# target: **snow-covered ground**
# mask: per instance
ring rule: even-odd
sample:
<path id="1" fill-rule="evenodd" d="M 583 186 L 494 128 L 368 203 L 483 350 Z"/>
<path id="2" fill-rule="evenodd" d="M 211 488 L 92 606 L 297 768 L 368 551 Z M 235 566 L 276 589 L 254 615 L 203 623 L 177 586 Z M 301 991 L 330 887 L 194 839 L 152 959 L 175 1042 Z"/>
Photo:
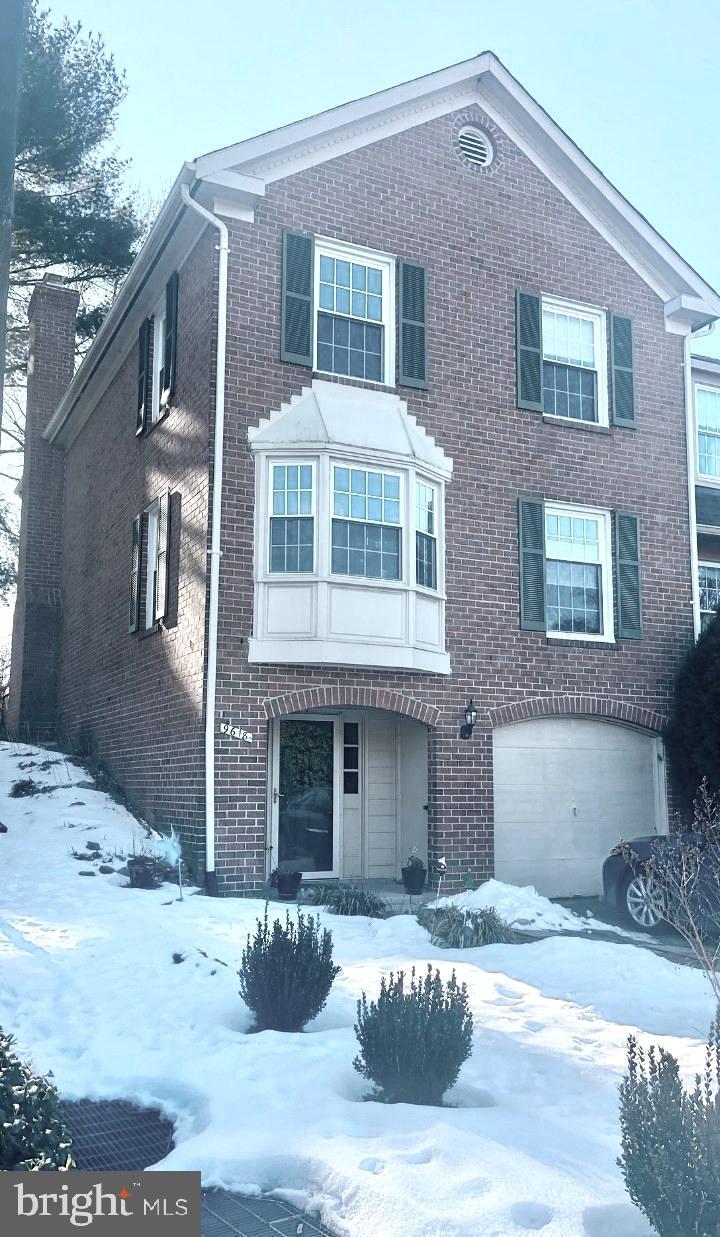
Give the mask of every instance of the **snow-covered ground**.
<path id="1" fill-rule="evenodd" d="M 237 968 L 247 935 L 264 908 L 260 901 L 186 896 L 183 902 L 172 884 L 151 892 L 130 890 L 118 875 L 80 875 L 94 866 L 70 855 L 97 841 L 105 855 L 128 853 L 142 833 L 129 813 L 82 783 L 86 774 L 61 760 L 44 771 L 18 766 L 53 754 L 0 744 L 0 860 L 0 1023 L 41 1071 L 52 1070 L 64 1096 L 114 1097 L 158 1104 L 177 1121 L 177 1145 L 161 1167 L 201 1169 L 205 1182 L 254 1191 L 275 1189 L 317 1211 L 335 1232 L 353 1237 L 512 1237 L 539 1230 L 547 1237 L 649 1237 L 648 1225 L 628 1202 L 615 1162 L 618 1152 L 617 1090 L 629 1031 L 648 1042 L 660 1040 L 679 1056 L 688 1074 L 698 1069 L 713 1007 L 703 976 L 634 946 L 594 941 L 573 933 L 531 943 L 452 952 L 435 948 L 413 917 L 400 915 L 383 922 L 321 914 L 334 933 L 336 960 L 343 966 L 326 1008 L 304 1034 L 247 1033 L 251 1019 L 238 994 Z M 355 1002 L 361 990 L 376 993 L 382 973 L 430 961 L 468 983 L 475 1023 L 473 1053 L 444 1109 L 367 1102 L 367 1085 L 353 1069 Z M 26 775 L 55 790 L 32 798 L 7 798 L 12 782 Z"/>

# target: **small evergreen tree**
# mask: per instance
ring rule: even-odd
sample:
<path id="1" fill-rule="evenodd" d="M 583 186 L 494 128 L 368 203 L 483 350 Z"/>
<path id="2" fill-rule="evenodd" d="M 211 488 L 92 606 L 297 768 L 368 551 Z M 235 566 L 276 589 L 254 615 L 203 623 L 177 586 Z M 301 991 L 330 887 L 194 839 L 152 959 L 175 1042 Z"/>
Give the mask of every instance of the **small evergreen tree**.
<path id="1" fill-rule="evenodd" d="M 318 919 L 298 913 L 296 924 L 287 912 L 285 926 L 277 918 L 270 928 L 266 908 L 263 920 L 258 920 L 255 938 L 250 938 L 243 953 L 240 973 L 240 994 L 255 1016 L 257 1028 L 292 1032 L 299 1031 L 324 1008 L 334 979 L 341 969 L 332 962 L 332 934 L 327 930 L 320 931 Z"/>
<path id="2" fill-rule="evenodd" d="M 18 1058 L 12 1048 L 13 1038 L 0 1030 L 0 1171 L 69 1169 L 74 1166 L 69 1152 L 71 1140 L 60 1118 L 57 1091 L 49 1080 L 33 1073 L 32 1069 Z"/>
<path id="3" fill-rule="evenodd" d="M 361 1049 L 353 1065 L 361 1075 L 374 1083 L 383 1101 L 440 1106 L 445 1093 L 457 1080 L 461 1066 L 471 1053 L 473 1023 L 465 984 L 458 985 L 454 971 L 447 985 L 443 985 L 439 972 L 429 965 L 424 980 L 417 980 L 414 967 L 407 987 L 403 971 L 382 980 L 378 1001 L 368 1004 L 365 992 L 358 1004 L 355 1030 Z"/>
<path id="4" fill-rule="evenodd" d="M 688 651 L 677 674 L 670 720 L 664 736 L 669 758 L 672 781 L 682 806 L 689 811 L 704 778 L 710 793 L 720 794 L 720 616 L 715 616 L 701 634 L 696 644 Z"/>
<path id="5" fill-rule="evenodd" d="M 652 1224 L 660 1237 L 716 1237 L 720 1230 L 720 1023 L 717 1018 L 710 1029 L 704 1074 L 696 1078 L 694 1090 L 684 1089 L 676 1059 L 663 1049 L 650 1048 L 646 1054 L 633 1036 L 628 1039 L 628 1073 L 620 1087 L 622 1154 L 618 1161 L 630 1197 Z"/>

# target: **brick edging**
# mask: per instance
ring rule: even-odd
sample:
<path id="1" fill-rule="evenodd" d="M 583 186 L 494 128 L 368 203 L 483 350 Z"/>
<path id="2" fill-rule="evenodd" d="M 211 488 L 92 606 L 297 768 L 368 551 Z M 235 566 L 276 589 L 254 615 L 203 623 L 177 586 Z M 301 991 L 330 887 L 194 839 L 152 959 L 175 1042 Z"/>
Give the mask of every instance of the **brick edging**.
<path id="1" fill-rule="evenodd" d="M 637 705 L 600 696 L 584 695 L 565 695 L 548 697 L 535 697 L 487 711 L 489 722 L 493 728 L 534 718 L 572 715 L 596 717 L 621 722 L 659 734 L 664 730 L 668 719 L 663 715 Z"/>
<path id="2" fill-rule="evenodd" d="M 264 704 L 265 715 L 269 718 L 315 709 L 335 707 L 360 707 L 381 709 L 405 715 L 430 727 L 437 726 L 441 710 L 436 706 L 398 692 L 367 687 L 331 685 L 292 692 L 266 700 Z"/>

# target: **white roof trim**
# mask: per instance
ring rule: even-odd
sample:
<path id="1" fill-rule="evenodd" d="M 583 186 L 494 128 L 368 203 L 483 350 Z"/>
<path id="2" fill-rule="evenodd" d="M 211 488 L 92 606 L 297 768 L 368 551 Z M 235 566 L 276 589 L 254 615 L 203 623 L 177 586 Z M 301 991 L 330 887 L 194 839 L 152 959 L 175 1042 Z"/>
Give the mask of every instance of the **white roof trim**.
<path id="1" fill-rule="evenodd" d="M 668 328 L 682 333 L 720 315 L 720 295 L 701 278 L 618 191 L 490 51 L 472 59 L 200 157 L 196 164 L 198 177 L 215 177 L 229 170 L 268 183 L 472 103 L 476 103 L 510 137 L 665 303 Z"/>
<path id="2" fill-rule="evenodd" d="M 369 458 L 380 457 L 414 461 L 421 467 L 444 479 L 450 479 L 453 462 L 408 412 L 406 403 L 394 393 L 313 379 L 312 384 L 257 425 L 248 429 L 248 436 L 253 452 L 266 451 L 317 450 L 341 452 L 345 449 Z"/>

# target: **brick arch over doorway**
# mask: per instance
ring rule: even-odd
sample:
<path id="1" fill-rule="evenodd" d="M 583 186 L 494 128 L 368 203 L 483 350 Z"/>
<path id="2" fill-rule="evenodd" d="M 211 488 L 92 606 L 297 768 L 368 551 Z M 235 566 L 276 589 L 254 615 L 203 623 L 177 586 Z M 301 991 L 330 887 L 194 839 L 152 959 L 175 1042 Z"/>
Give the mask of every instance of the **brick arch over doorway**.
<path id="1" fill-rule="evenodd" d="M 492 710 L 488 714 L 490 725 L 494 728 L 535 718 L 574 715 L 619 722 L 646 730 L 660 735 L 668 722 L 664 715 L 628 702 L 613 700 L 603 696 L 583 695 L 567 695 L 553 697 L 536 697 Z"/>
<path id="2" fill-rule="evenodd" d="M 437 726 L 440 713 L 438 707 L 394 691 L 363 687 L 344 687 L 337 684 L 292 692 L 269 699 L 264 704 L 265 714 L 270 719 L 296 713 L 325 708 L 350 707 L 371 708 L 398 713 L 431 727 Z"/>

